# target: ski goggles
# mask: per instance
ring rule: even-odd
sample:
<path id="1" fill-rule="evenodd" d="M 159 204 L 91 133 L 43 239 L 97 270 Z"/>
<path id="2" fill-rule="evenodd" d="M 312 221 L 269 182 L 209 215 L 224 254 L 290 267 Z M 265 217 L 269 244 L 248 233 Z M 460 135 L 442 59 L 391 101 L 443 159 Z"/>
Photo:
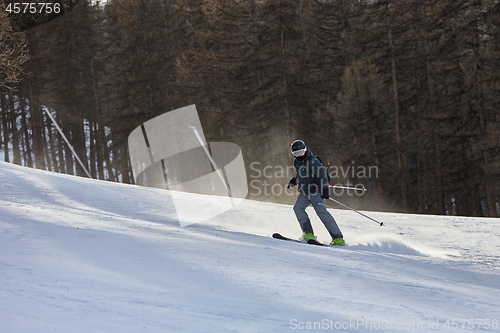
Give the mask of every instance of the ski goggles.
<path id="1" fill-rule="evenodd" d="M 298 157 L 300 157 L 304 155 L 307 149 L 305 148 L 303 149 L 302 149 L 294 151 L 291 152 L 293 156 Z"/>

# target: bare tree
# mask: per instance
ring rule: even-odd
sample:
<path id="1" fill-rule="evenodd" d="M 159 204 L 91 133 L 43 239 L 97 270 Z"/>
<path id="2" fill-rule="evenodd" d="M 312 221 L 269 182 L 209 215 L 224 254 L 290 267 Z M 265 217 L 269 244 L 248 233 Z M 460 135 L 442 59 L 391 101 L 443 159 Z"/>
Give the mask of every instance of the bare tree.
<path id="1" fill-rule="evenodd" d="M 9 90 L 14 89 L 16 84 L 20 81 L 22 72 L 22 66 L 29 58 L 25 34 L 21 32 L 15 32 L 13 31 L 3 5 L 4 4 L 0 3 L 0 90 Z"/>

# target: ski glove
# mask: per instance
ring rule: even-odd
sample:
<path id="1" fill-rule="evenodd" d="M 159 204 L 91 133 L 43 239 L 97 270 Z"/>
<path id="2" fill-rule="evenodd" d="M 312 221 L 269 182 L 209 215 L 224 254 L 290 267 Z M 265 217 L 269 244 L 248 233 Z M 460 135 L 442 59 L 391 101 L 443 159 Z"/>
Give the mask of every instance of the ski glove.
<path id="1" fill-rule="evenodd" d="M 329 194 L 329 188 L 324 188 L 322 193 L 321 196 L 322 199 L 329 199 L 330 195 Z"/>
<path id="2" fill-rule="evenodd" d="M 287 190 L 289 188 L 297 185 L 297 181 L 295 177 L 293 178 L 292 178 L 289 182 L 287 186 Z"/>

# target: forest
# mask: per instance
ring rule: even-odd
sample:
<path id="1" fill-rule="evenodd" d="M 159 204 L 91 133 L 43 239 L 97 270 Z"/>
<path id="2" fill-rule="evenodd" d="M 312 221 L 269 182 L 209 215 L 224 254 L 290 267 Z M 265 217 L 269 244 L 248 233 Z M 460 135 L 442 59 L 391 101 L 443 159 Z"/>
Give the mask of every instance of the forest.
<path id="1" fill-rule="evenodd" d="M 249 182 L 249 199 L 288 203 L 294 202 L 294 193 L 283 192 L 291 175 L 288 171 L 293 159 L 289 145 L 296 139 L 304 140 L 313 153 L 330 162 L 330 174 L 335 184 L 361 184 L 368 190 L 362 195 L 344 192 L 337 199 L 358 209 L 413 213 L 500 217 L 500 0 L 272 0 L 143 0 L 73 1 L 71 10 L 59 17 L 29 28 L 17 28 L 6 9 L 12 1 L 0 0 L 0 154 L 5 161 L 29 167 L 86 177 L 85 173 L 47 115 L 54 117 L 93 178 L 116 182 L 134 183 L 127 146 L 128 135 L 144 122 L 171 110 L 195 104 L 208 142 L 231 142 L 241 146 Z M 64 8 L 72 1 L 53 0 Z"/>

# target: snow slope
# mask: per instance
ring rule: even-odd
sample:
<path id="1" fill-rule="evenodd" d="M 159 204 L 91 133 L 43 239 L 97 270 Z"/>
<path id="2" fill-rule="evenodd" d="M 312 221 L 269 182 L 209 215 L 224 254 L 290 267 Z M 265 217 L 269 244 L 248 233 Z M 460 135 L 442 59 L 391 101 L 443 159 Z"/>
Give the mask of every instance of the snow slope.
<path id="1" fill-rule="evenodd" d="M 500 309 L 500 219 L 408 215 L 365 212 L 388 226 L 382 227 L 350 211 L 332 209 L 349 245 L 342 248 L 326 248 L 276 240 L 269 237 L 275 231 L 295 238 L 301 235 L 290 206 L 247 201 L 235 209 L 209 221 L 181 229 L 168 191 L 73 177 L 0 163 L 0 332 L 246 332 L 341 331 L 372 332 L 499 331 Z M 326 232 L 312 212 L 313 223 L 320 240 L 329 241 Z"/>

